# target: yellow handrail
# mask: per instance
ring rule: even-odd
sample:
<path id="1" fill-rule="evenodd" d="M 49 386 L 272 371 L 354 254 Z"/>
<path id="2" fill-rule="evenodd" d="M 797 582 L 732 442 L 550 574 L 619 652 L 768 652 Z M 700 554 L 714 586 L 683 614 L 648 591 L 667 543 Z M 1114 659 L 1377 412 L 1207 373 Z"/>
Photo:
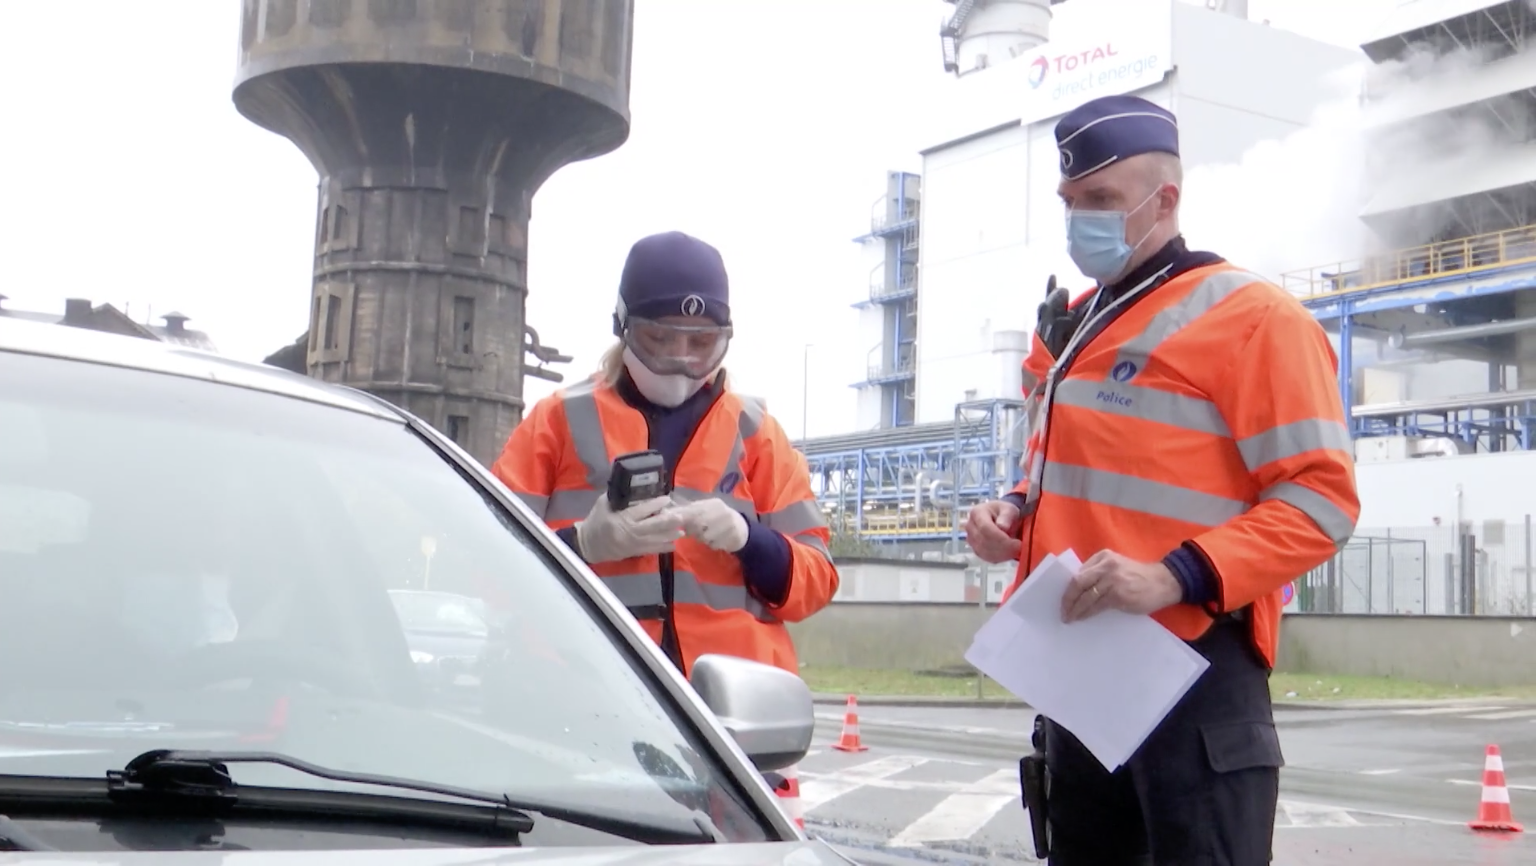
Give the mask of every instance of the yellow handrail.
<path id="1" fill-rule="evenodd" d="M 1281 287 L 1302 298 L 1355 293 L 1367 289 L 1429 278 L 1471 273 L 1503 266 L 1536 261 L 1536 224 L 1394 251 L 1355 260 L 1351 260 L 1287 272 L 1281 275 Z"/>
<path id="2" fill-rule="evenodd" d="M 946 508 L 926 508 L 919 512 L 888 510 L 866 510 L 862 517 L 862 524 L 856 531 L 859 536 L 895 536 L 947 534 L 953 530 L 953 520 L 950 510 Z M 849 528 L 853 530 L 854 516 L 850 513 L 844 517 Z M 962 526 L 968 511 L 968 507 L 962 507 L 960 514 Z"/>

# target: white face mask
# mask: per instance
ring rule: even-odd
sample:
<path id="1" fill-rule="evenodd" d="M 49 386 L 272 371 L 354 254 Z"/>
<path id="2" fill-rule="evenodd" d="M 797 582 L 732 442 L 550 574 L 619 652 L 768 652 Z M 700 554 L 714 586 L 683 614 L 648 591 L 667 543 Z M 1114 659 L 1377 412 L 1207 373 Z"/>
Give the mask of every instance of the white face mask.
<path id="1" fill-rule="evenodd" d="M 642 363 L 627 346 L 623 352 L 623 359 L 630 375 L 639 391 L 646 399 L 659 406 L 670 408 L 677 407 L 693 395 L 714 376 L 714 372 L 702 379 L 695 379 L 682 375 L 660 375 L 653 372 Z"/>

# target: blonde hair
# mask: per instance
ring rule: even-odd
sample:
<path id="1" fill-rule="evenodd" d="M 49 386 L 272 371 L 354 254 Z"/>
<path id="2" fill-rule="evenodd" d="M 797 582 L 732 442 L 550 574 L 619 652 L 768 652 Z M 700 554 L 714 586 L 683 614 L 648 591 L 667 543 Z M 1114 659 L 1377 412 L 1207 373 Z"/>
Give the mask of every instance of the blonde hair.
<path id="1" fill-rule="evenodd" d="M 600 358 L 599 368 L 595 375 L 601 384 L 610 387 L 616 386 L 621 379 L 625 371 L 624 350 L 623 340 L 619 340 L 609 347 Z M 725 390 L 731 389 L 730 377 L 726 371 L 724 385 Z"/>

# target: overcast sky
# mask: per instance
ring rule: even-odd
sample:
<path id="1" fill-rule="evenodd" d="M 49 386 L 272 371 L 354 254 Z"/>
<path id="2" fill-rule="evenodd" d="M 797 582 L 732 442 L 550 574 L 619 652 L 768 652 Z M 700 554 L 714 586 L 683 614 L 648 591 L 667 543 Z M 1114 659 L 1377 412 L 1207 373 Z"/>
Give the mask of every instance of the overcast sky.
<path id="1" fill-rule="evenodd" d="M 630 139 L 614 154 L 561 169 L 536 196 L 530 238 L 528 319 L 545 341 L 576 357 L 566 379 L 583 377 L 610 341 L 609 320 L 619 270 L 630 243 L 646 233 L 681 228 L 721 247 L 731 272 L 737 335 L 728 363 L 743 389 L 762 395 L 789 431 L 800 431 L 802 344 L 812 342 L 809 433 L 836 434 L 853 426 L 853 381 L 860 378 L 867 349 L 847 342 L 858 315 L 848 305 L 867 293 L 867 274 L 851 239 L 863 231 L 888 169 L 918 170 L 923 98 L 945 84 L 936 30 L 948 7 L 937 0 L 637 0 Z M 0 11 L 0 93 L 9 121 L 0 149 L 7 170 L 4 292 L 12 307 L 60 311 L 67 296 L 126 305 L 137 319 L 178 308 L 230 355 L 258 360 L 305 331 L 312 262 L 316 173 L 292 144 L 247 122 L 230 103 L 238 34 L 239 0 L 7 2 Z M 1250 0 L 1250 16 L 1320 39 L 1352 46 L 1379 24 L 1395 0 Z M 1285 190 L 1284 174 L 1304 167 L 1270 155 L 1260 189 Z M 530 378 L 529 401 L 555 387 Z M 1284 225 L 1255 228 L 1283 235 Z"/>

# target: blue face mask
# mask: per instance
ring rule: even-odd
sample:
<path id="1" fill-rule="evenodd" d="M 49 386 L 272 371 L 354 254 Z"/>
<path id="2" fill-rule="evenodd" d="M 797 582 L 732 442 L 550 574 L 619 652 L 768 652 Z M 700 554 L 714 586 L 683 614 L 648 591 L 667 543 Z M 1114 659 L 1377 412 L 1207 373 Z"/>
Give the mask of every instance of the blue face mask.
<path id="1" fill-rule="evenodd" d="M 1068 252 L 1075 264 L 1084 275 L 1105 286 L 1122 276 L 1134 252 L 1150 235 L 1153 227 L 1134 245 L 1127 242 L 1125 235 L 1129 216 L 1137 212 L 1155 197 L 1159 191 L 1155 191 L 1129 212 L 1069 210 L 1067 214 Z"/>

